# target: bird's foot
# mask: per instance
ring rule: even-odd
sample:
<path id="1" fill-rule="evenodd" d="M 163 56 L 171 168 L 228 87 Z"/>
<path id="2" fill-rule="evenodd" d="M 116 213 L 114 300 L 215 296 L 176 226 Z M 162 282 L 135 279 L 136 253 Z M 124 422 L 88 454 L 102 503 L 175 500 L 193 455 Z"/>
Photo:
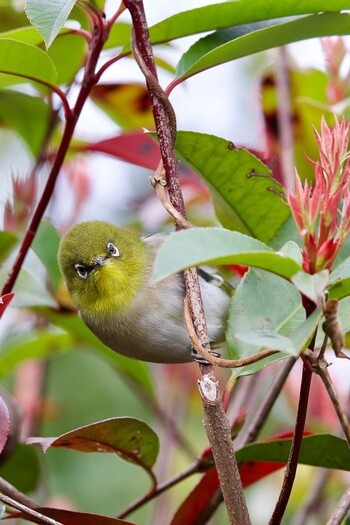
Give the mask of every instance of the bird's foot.
<path id="1" fill-rule="evenodd" d="M 210 362 L 208 361 L 203 357 L 199 353 L 192 345 L 191 348 L 191 356 L 194 361 L 200 364 L 206 365 L 210 365 Z M 214 356 L 219 358 L 220 357 L 220 353 L 212 351 L 210 351 L 210 354 Z"/>

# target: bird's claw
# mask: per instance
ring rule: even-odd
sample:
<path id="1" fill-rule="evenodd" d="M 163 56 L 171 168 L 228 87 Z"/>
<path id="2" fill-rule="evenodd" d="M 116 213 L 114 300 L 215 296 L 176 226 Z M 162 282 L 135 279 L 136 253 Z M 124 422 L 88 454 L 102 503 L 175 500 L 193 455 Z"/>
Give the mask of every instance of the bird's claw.
<path id="1" fill-rule="evenodd" d="M 192 346 L 191 349 L 191 356 L 194 362 L 205 365 L 208 365 L 212 364 L 208 361 Z M 220 357 L 220 353 L 212 351 L 210 351 L 210 354 L 214 357 Z"/>

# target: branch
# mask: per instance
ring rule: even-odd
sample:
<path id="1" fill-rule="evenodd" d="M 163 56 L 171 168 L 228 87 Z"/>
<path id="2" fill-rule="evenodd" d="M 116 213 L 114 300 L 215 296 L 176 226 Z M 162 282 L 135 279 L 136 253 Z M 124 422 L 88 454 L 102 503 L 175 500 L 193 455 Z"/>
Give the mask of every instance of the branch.
<path id="1" fill-rule="evenodd" d="M 16 258 L 2 290 L 1 295 L 11 292 L 19 274 L 20 270 L 28 252 L 53 193 L 58 175 L 62 166 L 72 138 L 78 118 L 85 103 L 96 80 L 94 73 L 97 62 L 104 43 L 108 36 L 107 28 L 103 26 L 102 19 L 95 32 L 91 44 L 89 58 L 86 64 L 85 72 L 81 88 L 74 108 L 66 114 L 66 123 L 63 135 L 57 152 L 56 157 L 47 181 L 44 190 L 25 235 Z M 104 28 L 104 31 L 99 31 L 101 24 Z"/>
<path id="2" fill-rule="evenodd" d="M 135 501 L 129 506 L 120 513 L 118 514 L 117 518 L 123 519 L 132 512 L 133 512 L 162 493 L 194 474 L 200 472 L 202 463 L 196 461 L 185 470 L 162 484 L 157 486 L 156 489 L 151 492 L 149 492 Z"/>
<path id="3" fill-rule="evenodd" d="M 192 344 L 197 351 L 208 363 L 224 368 L 238 368 L 257 362 L 279 352 L 276 350 L 264 350 L 249 357 L 235 360 L 219 358 L 213 355 L 202 346 L 195 332 L 190 313 L 187 298 L 185 298 L 184 305 L 185 323 Z"/>
<path id="4" fill-rule="evenodd" d="M 294 186 L 294 142 L 292 122 L 292 113 L 290 95 L 290 76 L 288 68 L 288 55 L 285 47 L 282 47 L 277 50 L 278 55 L 278 59 L 276 71 L 276 83 L 278 98 L 277 114 L 279 134 L 280 148 L 281 164 L 283 181 L 283 185 L 286 190 L 291 190 Z"/>
<path id="5" fill-rule="evenodd" d="M 35 502 L 30 499 L 7 481 L 4 478 L 0 477 L 0 492 L 6 496 L 11 498 L 17 502 L 33 510 L 39 507 Z"/>
<path id="6" fill-rule="evenodd" d="M 312 366 L 312 370 L 319 375 L 322 380 L 335 409 L 343 431 L 350 448 L 350 424 L 344 409 L 340 401 L 332 380 L 327 368 L 328 364 L 325 359 L 316 357 L 312 352 L 306 350 L 305 354 L 309 360 Z"/>
<path id="7" fill-rule="evenodd" d="M 350 509 L 350 487 L 348 487 L 342 497 L 334 511 L 332 515 L 327 522 L 326 525 L 341 525 L 348 512 Z"/>
<path id="8" fill-rule="evenodd" d="M 211 365 L 207 364 L 200 364 L 201 379 L 199 383 L 204 412 L 204 423 L 208 438 L 210 442 L 231 525 L 249 525 L 250 521 L 230 434 L 230 426 L 222 405 L 218 386 Z M 157 76 L 144 8 L 142 0 L 124 0 L 124 4 L 129 10 L 132 18 L 134 31 L 134 56 L 145 75 L 157 131 L 168 191 L 171 205 L 186 219 L 185 207 L 178 177 L 177 164 L 174 154 L 173 147 L 176 129 L 172 120 L 172 112 L 169 108 L 170 103 L 158 83 Z M 197 270 L 192 268 L 184 272 L 186 293 L 196 335 L 204 348 L 210 348 Z M 181 227 L 176 225 L 176 230 Z"/>
<path id="9" fill-rule="evenodd" d="M 294 518 L 291 525 L 303 525 L 308 522 L 309 519 L 311 519 L 311 515 L 317 512 L 319 516 L 324 511 L 323 506 L 325 502 L 325 487 L 329 479 L 332 472 L 330 469 L 322 468 L 317 470 L 318 475 L 316 481 L 314 485 L 309 492 L 307 501 Z"/>
<path id="10" fill-rule="evenodd" d="M 299 401 L 295 427 L 289 456 L 282 487 L 277 503 L 270 521 L 268 525 L 279 525 L 282 519 L 287 506 L 292 489 L 296 473 L 304 430 L 311 383 L 312 375 L 312 370 L 308 361 L 304 360 L 301 384 L 300 389 Z"/>
<path id="11" fill-rule="evenodd" d="M 249 427 L 245 436 L 240 444 L 241 447 L 245 446 L 250 443 L 256 440 L 274 404 L 279 396 L 287 378 L 296 361 L 296 357 L 291 357 L 285 361 L 281 369 L 275 379 L 266 397 L 258 409 Z"/>
<path id="12" fill-rule="evenodd" d="M 62 523 L 48 517 L 22 504 L 7 496 L 0 492 L 0 501 L 18 510 L 23 513 L 28 515 L 35 519 L 36 521 L 45 525 L 63 525 Z"/>

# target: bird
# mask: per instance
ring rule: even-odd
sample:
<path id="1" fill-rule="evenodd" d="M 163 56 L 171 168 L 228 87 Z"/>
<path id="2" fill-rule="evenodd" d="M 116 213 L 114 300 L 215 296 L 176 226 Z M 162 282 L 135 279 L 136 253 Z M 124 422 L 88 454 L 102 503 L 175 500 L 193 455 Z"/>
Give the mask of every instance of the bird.
<path id="1" fill-rule="evenodd" d="M 185 284 L 181 273 L 170 276 L 157 283 L 152 282 L 151 278 L 158 250 L 167 237 L 167 234 L 155 234 L 143 238 L 134 233 L 104 221 L 95 221 L 77 223 L 62 236 L 58 251 L 58 263 L 74 305 L 88 328 L 108 347 L 119 354 L 142 361 L 158 363 L 184 363 L 193 361 L 193 350 L 185 327 L 184 310 Z M 214 348 L 224 344 L 226 324 L 230 302 L 230 286 L 221 276 L 206 268 L 199 268 L 199 277 L 209 336 Z"/>

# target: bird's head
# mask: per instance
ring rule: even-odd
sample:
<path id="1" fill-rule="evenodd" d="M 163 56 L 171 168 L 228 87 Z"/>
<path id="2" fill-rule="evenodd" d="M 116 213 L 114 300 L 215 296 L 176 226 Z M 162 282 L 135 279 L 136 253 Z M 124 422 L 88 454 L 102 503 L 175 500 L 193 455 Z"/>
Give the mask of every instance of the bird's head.
<path id="1" fill-rule="evenodd" d="M 103 221 L 92 221 L 75 225 L 62 238 L 58 253 L 58 262 L 74 304 L 83 314 L 91 316 L 107 316 L 119 311 L 126 310 L 132 303 L 139 289 L 149 270 L 151 255 L 150 250 L 138 236 Z"/>

